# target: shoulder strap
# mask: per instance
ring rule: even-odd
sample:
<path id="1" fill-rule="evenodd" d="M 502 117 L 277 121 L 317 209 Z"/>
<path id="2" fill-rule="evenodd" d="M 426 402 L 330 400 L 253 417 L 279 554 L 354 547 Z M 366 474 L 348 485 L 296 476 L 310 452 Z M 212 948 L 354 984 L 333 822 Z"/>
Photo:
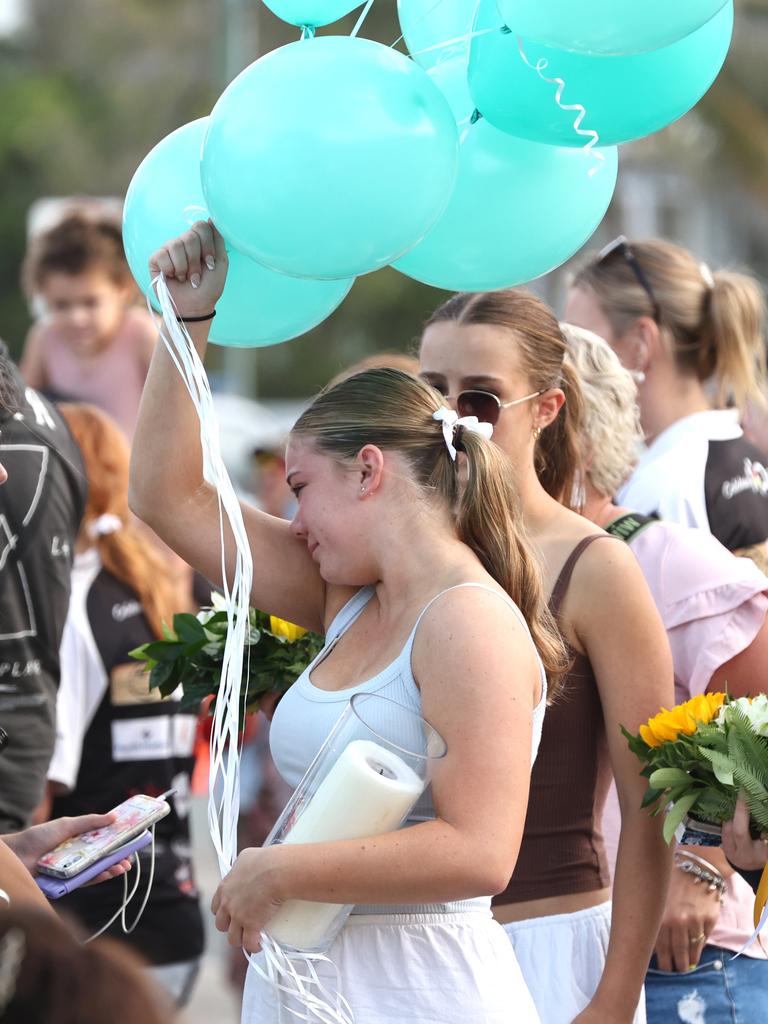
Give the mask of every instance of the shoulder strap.
<path id="1" fill-rule="evenodd" d="M 484 590 L 496 596 L 501 600 L 505 602 L 516 615 L 528 631 L 528 626 L 520 610 L 509 595 L 485 584 L 477 582 L 468 581 L 445 589 L 437 594 L 424 606 L 417 619 L 412 632 L 412 636 L 415 634 L 421 621 L 424 616 L 436 601 L 446 594 L 457 589 L 466 588 L 470 587 Z"/>
<path id="2" fill-rule="evenodd" d="M 325 639 L 325 648 L 336 640 L 348 629 L 361 613 L 375 592 L 375 587 L 367 586 L 360 589 L 345 603 L 332 620 L 326 632 Z"/>
<path id="3" fill-rule="evenodd" d="M 656 514 L 647 515 L 632 512 L 619 517 L 605 527 L 606 532 L 629 543 L 650 525 L 660 520 Z"/>
<path id="4" fill-rule="evenodd" d="M 583 538 L 575 547 L 564 564 L 552 590 L 549 602 L 549 607 L 552 614 L 557 617 L 571 579 L 576 564 L 584 551 L 595 541 L 611 535 L 605 533 L 598 533 Z"/>

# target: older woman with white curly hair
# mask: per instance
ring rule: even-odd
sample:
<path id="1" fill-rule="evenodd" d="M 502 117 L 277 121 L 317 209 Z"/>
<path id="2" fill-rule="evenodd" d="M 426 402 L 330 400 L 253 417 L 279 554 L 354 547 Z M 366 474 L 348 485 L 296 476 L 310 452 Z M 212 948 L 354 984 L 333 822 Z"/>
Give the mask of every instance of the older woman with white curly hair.
<path id="1" fill-rule="evenodd" d="M 629 543 L 643 571 L 666 628 L 672 650 L 677 701 L 726 687 L 733 696 L 755 693 L 768 668 L 768 580 L 748 558 L 736 558 L 709 533 L 639 514 L 615 504 L 613 496 L 631 473 L 643 444 L 634 381 L 607 343 L 591 332 L 563 323 L 570 363 L 579 376 L 585 404 L 584 477 L 579 487 L 583 515 Z M 646 980 L 648 1024 L 667 1024 L 675 1011 L 681 1020 L 692 990 L 707 1008 L 707 1022 L 719 1024 L 742 1014 L 754 1024 L 768 1024 L 768 1002 L 751 998 L 768 983 L 768 956 L 757 943 L 735 962 L 728 951 L 739 951 L 751 934 L 752 891 L 717 848 L 705 848 L 706 859 L 696 850 L 680 845 L 657 945 Z M 609 852 L 621 825 L 618 803 L 613 793 L 602 821 Z M 697 970 L 695 985 L 690 971 Z"/>

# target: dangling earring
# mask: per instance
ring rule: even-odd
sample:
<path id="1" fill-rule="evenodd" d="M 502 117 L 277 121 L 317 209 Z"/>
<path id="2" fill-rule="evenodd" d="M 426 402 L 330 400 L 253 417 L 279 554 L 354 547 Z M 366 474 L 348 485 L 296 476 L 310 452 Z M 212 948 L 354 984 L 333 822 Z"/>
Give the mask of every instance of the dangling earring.
<path id="1" fill-rule="evenodd" d="M 538 442 L 542 432 L 541 426 L 535 426 L 532 430 L 533 437 L 535 442 Z"/>

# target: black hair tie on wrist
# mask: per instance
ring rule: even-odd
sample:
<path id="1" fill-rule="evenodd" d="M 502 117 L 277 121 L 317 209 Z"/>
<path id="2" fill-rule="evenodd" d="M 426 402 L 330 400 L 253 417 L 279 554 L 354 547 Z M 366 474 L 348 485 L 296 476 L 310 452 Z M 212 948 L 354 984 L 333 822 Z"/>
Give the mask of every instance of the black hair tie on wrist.
<path id="1" fill-rule="evenodd" d="M 201 316 L 193 316 L 189 317 L 179 316 L 176 317 L 177 322 L 184 323 L 193 323 L 210 321 L 216 316 L 216 310 L 214 309 L 211 313 Z"/>

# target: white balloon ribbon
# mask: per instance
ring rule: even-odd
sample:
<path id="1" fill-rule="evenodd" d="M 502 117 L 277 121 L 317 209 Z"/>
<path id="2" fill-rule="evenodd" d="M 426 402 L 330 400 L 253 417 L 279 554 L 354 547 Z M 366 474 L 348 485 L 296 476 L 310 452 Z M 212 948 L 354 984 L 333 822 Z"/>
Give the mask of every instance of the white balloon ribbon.
<path id="1" fill-rule="evenodd" d="M 549 66 L 549 60 L 543 57 L 538 59 L 535 64 L 530 61 L 525 53 L 522 38 L 518 36 L 517 41 L 519 53 L 524 63 L 536 72 L 541 79 L 546 83 L 557 86 L 554 99 L 559 108 L 565 112 L 575 112 L 576 116 L 573 123 L 574 132 L 589 139 L 583 147 L 585 152 L 590 152 L 596 162 L 590 169 L 588 173 L 591 178 L 598 171 L 605 160 L 605 155 L 596 148 L 599 144 L 599 134 L 596 130 L 582 128 L 582 123 L 587 115 L 586 109 L 582 104 L 574 103 L 566 104 L 562 102 L 562 98 L 566 83 L 561 77 L 547 77 L 544 72 Z M 506 28 L 502 30 L 511 33 L 510 29 Z"/>
<path id="2" fill-rule="evenodd" d="M 211 728 L 208 822 L 221 876 L 227 875 L 237 856 L 237 829 L 240 782 L 240 721 L 245 709 L 246 690 L 242 687 L 253 565 L 241 508 L 222 456 L 220 434 L 209 383 L 204 366 L 178 313 L 163 275 L 158 275 L 151 281 L 162 315 L 159 334 L 184 382 L 198 415 L 204 479 L 217 491 L 221 546 L 221 573 L 228 626 L 220 682 Z M 283 1010 L 306 1024 L 354 1024 L 350 1009 L 339 992 L 333 993 L 319 980 L 314 964 L 331 962 L 325 955 L 288 953 L 263 933 L 264 966 L 252 955 L 247 956 L 251 967 L 277 991 L 283 1021 Z M 229 530 L 235 545 L 234 563 L 228 570 L 225 552 L 225 530 Z M 293 1009 L 285 1001 L 297 1003 Z"/>

